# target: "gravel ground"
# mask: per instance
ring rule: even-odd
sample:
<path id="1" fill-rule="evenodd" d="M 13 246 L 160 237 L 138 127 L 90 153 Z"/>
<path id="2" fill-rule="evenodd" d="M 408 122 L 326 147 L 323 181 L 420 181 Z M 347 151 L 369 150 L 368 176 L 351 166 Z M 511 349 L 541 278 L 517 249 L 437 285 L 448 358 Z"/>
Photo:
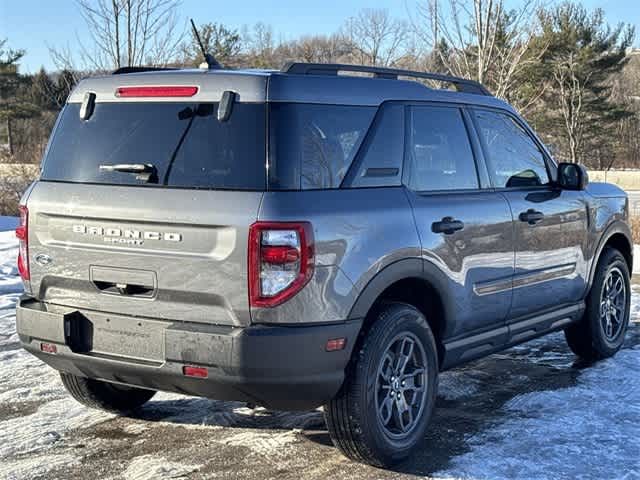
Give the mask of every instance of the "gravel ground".
<path id="1" fill-rule="evenodd" d="M 640 479 L 640 282 L 633 287 L 633 320 L 624 349 L 614 358 L 591 366 L 577 363 L 560 333 L 534 341 L 442 374 L 435 416 L 422 448 L 410 460 L 387 472 L 348 461 L 331 445 L 320 411 L 298 413 L 251 410 L 241 404 L 159 393 L 135 418 L 125 418 L 83 408 L 66 395 L 55 372 L 19 348 L 15 331 L 15 305 L 21 289 L 14 263 L 16 248 L 11 233 L 0 233 L 0 478 L 13 479 L 193 479 L 286 479 L 489 478 L 520 479 L 595 478 Z"/>

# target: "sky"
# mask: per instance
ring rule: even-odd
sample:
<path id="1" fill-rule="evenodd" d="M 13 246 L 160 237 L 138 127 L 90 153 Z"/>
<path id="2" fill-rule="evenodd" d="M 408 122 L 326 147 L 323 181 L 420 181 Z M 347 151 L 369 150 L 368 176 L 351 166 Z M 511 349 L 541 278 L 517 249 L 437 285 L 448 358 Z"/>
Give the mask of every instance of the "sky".
<path id="1" fill-rule="evenodd" d="M 239 29 L 244 25 L 252 25 L 261 22 L 272 26 L 277 39 L 291 39 L 304 34 L 333 33 L 342 25 L 345 19 L 356 14 L 361 8 L 387 8 L 394 16 L 407 18 L 407 10 L 415 6 L 417 0 L 237 0 L 231 2 L 218 0 L 182 0 L 180 15 L 184 21 L 192 17 L 197 23 L 220 22 Z M 0 39 L 7 38 L 10 47 L 27 51 L 21 62 L 21 73 L 33 73 L 43 66 L 49 70 L 55 69 L 49 53 L 49 47 L 66 48 L 73 52 L 77 48 L 78 38 L 83 38 L 87 31 L 74 0 L 0 0 Z M 636 26 L 636 46 L 640 46 L 640 5 L 637 0 L 584 0 L 582 4 L 589 9 L 600 7 L 605 11 L 607 20 L 611 25 L 622 21 Z M 515 0 L 507 0 L 507 3 L 520 3 Z"/>

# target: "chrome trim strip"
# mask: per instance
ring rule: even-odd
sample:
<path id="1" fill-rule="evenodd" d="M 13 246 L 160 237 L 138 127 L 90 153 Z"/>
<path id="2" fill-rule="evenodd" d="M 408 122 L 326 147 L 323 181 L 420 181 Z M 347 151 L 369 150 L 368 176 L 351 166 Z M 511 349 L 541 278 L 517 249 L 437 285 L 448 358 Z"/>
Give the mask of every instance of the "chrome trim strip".
<path id="1" fill-rule="evenodd" d="M 511 289 L 513 284 L 513 278 L 509 276 L 509 278 L 478 283 L 474 284 L 473 289 L 475 294 L 479 296 L 483 296 L 487 295 L 500 293 Z"/>
<path id="2" fill-rule="evenodd" d="M 576 267 L 576 263 L 569 263 L 531 272 L 522 273 L 509 278 L 476 283 L 473 287 L 474 293 L 479 296 L 482 296 L 504 292 L 512 288 L 514 289 L 537 284 L 553 280 L 570 275 L 575 272 Z"/>

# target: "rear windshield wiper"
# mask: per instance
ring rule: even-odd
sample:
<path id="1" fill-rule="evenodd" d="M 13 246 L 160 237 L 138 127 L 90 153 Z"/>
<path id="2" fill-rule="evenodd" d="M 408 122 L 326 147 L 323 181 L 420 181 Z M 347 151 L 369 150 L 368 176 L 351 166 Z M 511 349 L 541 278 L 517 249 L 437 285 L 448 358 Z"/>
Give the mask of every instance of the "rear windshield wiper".
<path id="1" fill-rule="evenodd" d="M 99 167 L 100 171 L 113 172 L 120 172 L 136 174 L 136 179 L 147 182 L 153 183 L 157 183 L 158 180 L 156 167 L 152 164 L 114 164 L 110 165 L 100 165 Z"/>

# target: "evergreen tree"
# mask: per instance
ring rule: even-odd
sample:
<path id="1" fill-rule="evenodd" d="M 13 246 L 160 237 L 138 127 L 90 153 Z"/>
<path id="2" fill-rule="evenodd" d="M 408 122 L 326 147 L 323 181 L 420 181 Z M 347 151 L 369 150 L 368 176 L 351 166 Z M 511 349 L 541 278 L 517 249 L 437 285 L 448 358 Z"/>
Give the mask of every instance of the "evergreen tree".
<path id="1" fill-rule="evenodd" d="M 43 67 L 31 78 L 29 92 L 32 103 L 37 106 L 41 110 L 55 110 L 58 108 L 57 99 L 57 86 L 51 79 Z"/>
<path id="2" fill-rule="evenodd" d="M 545 78 L 547 85 L 544 101 L 538 115 L 538 128 L 545 131 L 563 133 L 550 135 L 554 143 L 564 143 L 567 160 L 574 162 L 590 160 L 584 157 L 587 145 L 596 143 L 600 150 L 606 146 L 603 142 L 618 122 L 632 113 L 611 99 L 611 76 L 620 72 L 628 60 L 627 49 L 631 46 L 634 36 L 634 28 L 621 24 L 612 29 L 605 21 L 603 11 L 598 8 L 590 14 L 579 3 L 565 2 L 547 11 L 543 9 L 539 14 L 542 31 L 537 41 L 544 49 L 538 74 Z M 590 150 L 597 155 L 598 151 Z"/>
<path id="3" fill-rule="evenodd" d="M 242 45 L 240 34 L 237 30 L 229 28 L 222 24 L 216 23 L 207 23 L 199 26 L 198 31 L 203 44 L 207 53 L 213 55 L 216 60 L 224 66 L 227 66 L 234 63 L 235 58 L 240 53 Z M 184 64 L 198 65 L 204 61 L 201 49 L 193 31 L 189 40 L 183 47 Z"/>
<path id="4" fill-rule="evenodd" d="M 67 69 L 64 69 L 59 73 L 56 86 L 56 101 L 58 110 L 63 107 L 68 97 L 73 89 L 79 81 L 79 77 L 78 72 L 74 72 Z"/>
<path id="5" fill-rule="evenodd" d="M 29 118 L 38 115 L 38 108 L 29 101 L 24 99 L 21 91 L 24 87 L 25 83 L 25 79 L 20 76 L 18 72 L 18 61 L 23 57 L 25 52 L 22 50 L 13 50 L 8 47 L 6 39 L 0 41 L 0 123 L 4 125 L 5 131 L 3 140 L 8 147 L 10 156 L 14 151 L 12 128 L 12 122 L 18 119 Z"/>

